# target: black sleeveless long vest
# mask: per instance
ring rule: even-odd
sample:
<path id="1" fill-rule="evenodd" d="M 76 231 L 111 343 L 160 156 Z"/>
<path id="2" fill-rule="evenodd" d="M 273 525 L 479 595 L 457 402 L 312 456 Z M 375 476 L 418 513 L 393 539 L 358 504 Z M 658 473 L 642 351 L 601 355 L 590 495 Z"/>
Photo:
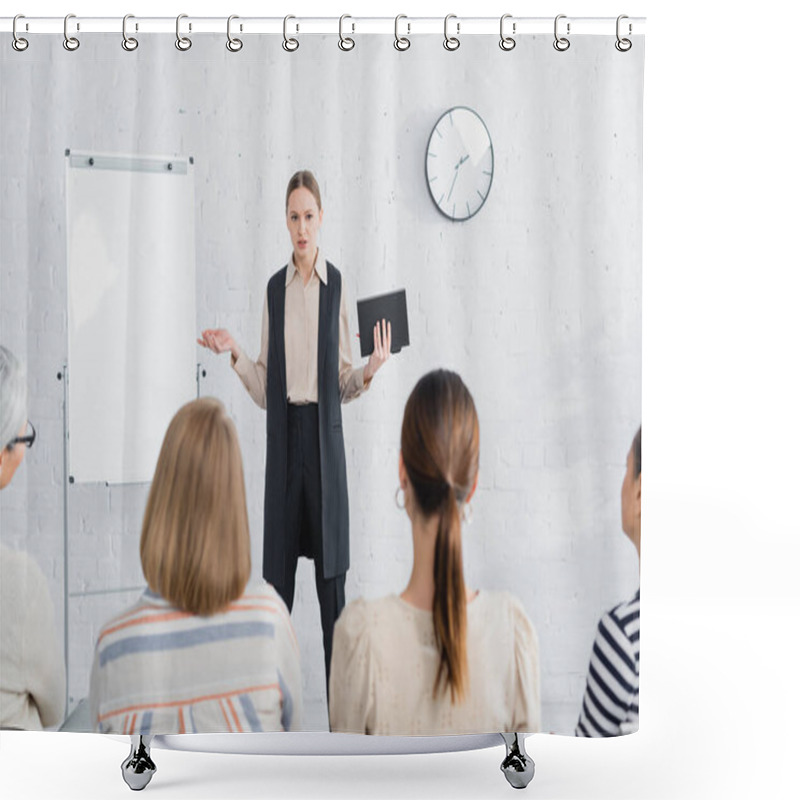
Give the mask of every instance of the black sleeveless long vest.
<path id="1" fill-rule="evenodd" d="M 339 370 L 339 312 L 341 300 L 341 273 L 327 261 L 327 285 L 320 280 L 318 351 L 318 405 L 322 495 L 323 567 L 324 577 L 329 578 L 345 573 L 349 567 L 349 517 L 346 470 L 338 374 Z M 264 511 L 263 577 L 270 583 L 281 584 L 284 576 L 286 552 L 286 496 L 288 443 L 286 369 L 284 332 L 287 265 L 272 276 L 268 284 L 269 341 L 267 363 L 267 452 Z"/>

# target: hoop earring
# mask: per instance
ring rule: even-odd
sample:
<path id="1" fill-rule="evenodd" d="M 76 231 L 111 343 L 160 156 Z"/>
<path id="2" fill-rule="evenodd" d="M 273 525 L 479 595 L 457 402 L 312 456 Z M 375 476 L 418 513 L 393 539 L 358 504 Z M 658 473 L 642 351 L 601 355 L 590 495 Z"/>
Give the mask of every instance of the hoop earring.
<path id="1" fill-rule="evenodd" d="M 473 517 L 473 511 L 471 503 L 465 503 L 462 509 L 462 520 L 466 526 L 467 525 L 471 524 Z"/>
<path id="2" fill-rule="evenodd" d="M 405 493 L 402 487 L 398 486 L 395 496 L 395 501 L 397 508 L 401 509 L 405 509 L 406 502 Z M 402 501 L 401 503 L 400 496 L 402 492 Z"/>

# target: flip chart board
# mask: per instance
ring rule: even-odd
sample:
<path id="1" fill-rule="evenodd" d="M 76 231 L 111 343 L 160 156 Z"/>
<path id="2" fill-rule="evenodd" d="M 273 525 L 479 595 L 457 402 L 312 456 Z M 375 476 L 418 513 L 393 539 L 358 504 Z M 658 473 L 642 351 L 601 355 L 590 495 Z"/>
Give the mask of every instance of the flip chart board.
<path id="1" fill-rule="evenodd" d="M 194 203 L 193 166 L 192 159 L 117 155 L 67 151 L 68 368 L 69 474 L 77 482 L 131 483 L 151 480 L 166 427 L 179 407 L 196 396 Z"/>

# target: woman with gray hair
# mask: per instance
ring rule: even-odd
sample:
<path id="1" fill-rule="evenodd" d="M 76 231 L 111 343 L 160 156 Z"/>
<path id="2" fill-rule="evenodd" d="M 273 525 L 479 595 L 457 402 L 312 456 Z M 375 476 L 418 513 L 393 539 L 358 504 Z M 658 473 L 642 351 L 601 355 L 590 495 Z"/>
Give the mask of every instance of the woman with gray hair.
<path id="1" fill-rule="evenodd" d="M 30 556 L 0 543 L 0 728 L 39 730 L 59 724 L 63 717 L 66 688 L 64 659 L 57 645 L 53 606 L 44 575 Z M 24 373 L 18 361 L 10 351 L 0 345 L 0 490 L 7 487 L 23 459 L 25 451 L 35 440 L 35 431 L 26 418 L 26 404 L 27 396 Z"/>
<path id="2" fill-rule="evenodd" d="M 5 488 L 22 460 L 25 449 L 18 440 L 24 435 L 27 424 L 26 417 L 26 393 L 25 378 L 19 363 L 12 353 L 0 345 L 0 442 L 2 446 L 0 453 L 0 489 Z"/>

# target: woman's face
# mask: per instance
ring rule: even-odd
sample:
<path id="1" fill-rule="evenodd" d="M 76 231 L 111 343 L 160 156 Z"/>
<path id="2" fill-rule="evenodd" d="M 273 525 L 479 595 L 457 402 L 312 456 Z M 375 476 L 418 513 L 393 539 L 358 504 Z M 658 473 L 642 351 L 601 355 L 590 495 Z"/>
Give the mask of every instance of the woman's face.
<path id="1" fill-rule="evenodd" d="M 0 454 L 0 489 L 4 489 L 10 482 L 15 472 L 21 463 L 24 457 L 26 446 L 22 443 L 16 443 L 11 450 L 4 448 Z M 24 436 L 27 426 L 27 422 L 24 422 L 17 436 Z"/>
<path id="2" fill-rule="evenodd" d="M 634 458 L 632 449 L 628 451 L 626 471 L 621 490 L 621 504 L 622 526 L 624 532 L 632 542 L 639 532 L 641 516 L 641 475 L 634 477 Z"/>
<path id="3" fill-rule="evenodd" d="M 315 198 L 311 191 L 304 187 L 299 187 L 290 193 L 287 211 L 287 228 L 291 236 L 294 253 L 296 257 L 305 258 L 310 255 L 312 259 L 316 255 L 318 234 L 322 221 L 322 211 L 318 206 Z"/>

